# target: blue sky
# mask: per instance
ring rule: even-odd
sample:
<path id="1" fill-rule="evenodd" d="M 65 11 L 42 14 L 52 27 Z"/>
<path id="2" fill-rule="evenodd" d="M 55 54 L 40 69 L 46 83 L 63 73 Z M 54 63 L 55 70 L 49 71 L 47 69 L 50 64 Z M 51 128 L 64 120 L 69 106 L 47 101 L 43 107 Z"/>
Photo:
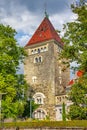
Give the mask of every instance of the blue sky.
<path id="1" fill-rule="evenodd" d="M 43 19 L 45 15 L 44 16 L 45 8 L 46 8 L 48 15 L 49 13 L 49 18 L 55 28 L 61 31 L 62 31 L 63 25 L 64 24 L 71 21 L 74 21 L 76 17 L 75 14 L 73 14 L 70 7 L 71 3 L 73 3 L 76 1 L 74 0 L 0 0 L 0 23 L 2 23 L 6 25 L 9 25 L 16 30 L 18 34 L 17 33 L 16 38 L 18 42 L 21 46 L 24 46 L 26 44 L 33 34 Z M 23 72 L 23 65 L 20 65 L 22 69 L 21 68 L 20 72 Z M 62 32 L 61 35 L 63 34 Z"/>

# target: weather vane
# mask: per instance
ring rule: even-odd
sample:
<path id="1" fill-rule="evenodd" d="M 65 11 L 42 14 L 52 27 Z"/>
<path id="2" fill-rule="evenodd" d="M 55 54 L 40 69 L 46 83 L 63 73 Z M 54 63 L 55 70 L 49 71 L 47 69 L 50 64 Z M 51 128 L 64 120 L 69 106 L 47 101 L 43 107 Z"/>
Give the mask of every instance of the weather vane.
<path id="1" fill-rule="evenodd" d="M 44 7 L 45 7 L 45 11 L 44 14 L 45 12 L 45 17 L 48 18 L 49 18 L 49 14 L 48 16 L 47 11 L 46 9 L 47 5 L 45 2 Z"/>

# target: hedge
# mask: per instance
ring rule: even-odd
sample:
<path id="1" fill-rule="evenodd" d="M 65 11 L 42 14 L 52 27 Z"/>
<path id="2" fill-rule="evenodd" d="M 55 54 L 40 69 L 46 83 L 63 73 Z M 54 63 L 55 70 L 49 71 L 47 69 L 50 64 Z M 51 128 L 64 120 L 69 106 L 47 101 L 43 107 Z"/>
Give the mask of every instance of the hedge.
<path id="1" fill-rule="evenodd" d="M 35 128 L 48 127 L 52 128 L 65 127 L 82 127 L 87 128 L 87 120 L 76 120 L 74 121 L 26 121 L 16 122 L 12 122 L 4 123 L 0 124 L 0 127 L 10 128 L 13 127 L 18 127 L 16 126 L 23 128 L 23 127 L 26 128 Z"/>

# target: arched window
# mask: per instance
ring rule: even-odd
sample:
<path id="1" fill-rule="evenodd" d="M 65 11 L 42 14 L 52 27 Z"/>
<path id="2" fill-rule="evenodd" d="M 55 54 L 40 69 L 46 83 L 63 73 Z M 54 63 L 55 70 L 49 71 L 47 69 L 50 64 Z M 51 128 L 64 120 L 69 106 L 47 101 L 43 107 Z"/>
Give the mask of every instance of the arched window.
<path id="1" fill-rule="evenodd" d="M 43 52 L 43 48 L 41 48 L 41 52 Z"/>
<path id="2" fill-rule="evenodd" d="M 61 66 L 59 66 L 59 73 L 61 76 L 62 71 Z"/>
<path id="3" fill-rule="evenodd" d="M 42 59 L 43 58 L 39 57 L 39 62 L 42 62 Z"/>
<path id="4" fill-rule="evenodd" d="M 34 111 L 33 116 L 35 119 L 45 119 L 47 114 L 46 115 L 46 111 L 43 109 L 36 109 L 38 110 Z"/>
<path id="5" fill-rule="evenodd" d="M 48 48 L 44 47 L 44 51 L 48 50 L 46 49 Z"/>
<path id="6" fill-rule="evenodd" d="M 37 52 L 36 48 L 34 51 L 34 54 L 38 53 Z"/>
<path id="7" fill-rule="evenodd" d="M 31 50 L 31 54 L 35 53 L 33 52 L 35 51 Z"/>
<path id="8" fill-rule="evenodd" d="M 44 104 L 44 99 L 45 97 L 43 93 L 37 92 L 39 93 L 36 93 L 33 97 L 36 104 Z"/>
<path id="9" fill-rule="evenodd" d="M 59 77 L 59 83 L 61 86 L 62 82 L 62 77 Z"/>
<path id="10" fill-rule="evenodd" d="M 40 53 L 40 49 L 38 47 L 38 53 Z"/>
<path id="11" fill-rule="evenodd" d="M 35 63 L 38 63 L 39 62 L 37 56 L 35 59 Z"/>
<path id="12" fill-rule="evenodd" d="M 42 56 L 39 56 L 34 58 L 34 63 L 38 63 L 42 62 Z"/>
<path id="13" fill-rule="evenodd" d="M 35 77 L 34 75 L 32 78 L 33 83 L 36 83 L 37 79 L 36 75 Z"/>

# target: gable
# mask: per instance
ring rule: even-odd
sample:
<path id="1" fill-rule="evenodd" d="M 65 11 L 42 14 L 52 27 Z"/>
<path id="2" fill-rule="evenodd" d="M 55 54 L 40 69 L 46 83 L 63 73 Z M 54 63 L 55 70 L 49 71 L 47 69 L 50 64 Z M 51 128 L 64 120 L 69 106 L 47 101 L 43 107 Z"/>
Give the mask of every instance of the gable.
<path id="1" fill-rule="evenodd" d="M 44 19 L 37 29 L 34 34 L 28 42 L 26 46 L 28 46 L 42 42 L 53 39 L 55 40 L 62 45 L 63 45 L 63 43 L 61 39 L 55 30 L 53 26 L 47 17 L 44 18 Z"/>

